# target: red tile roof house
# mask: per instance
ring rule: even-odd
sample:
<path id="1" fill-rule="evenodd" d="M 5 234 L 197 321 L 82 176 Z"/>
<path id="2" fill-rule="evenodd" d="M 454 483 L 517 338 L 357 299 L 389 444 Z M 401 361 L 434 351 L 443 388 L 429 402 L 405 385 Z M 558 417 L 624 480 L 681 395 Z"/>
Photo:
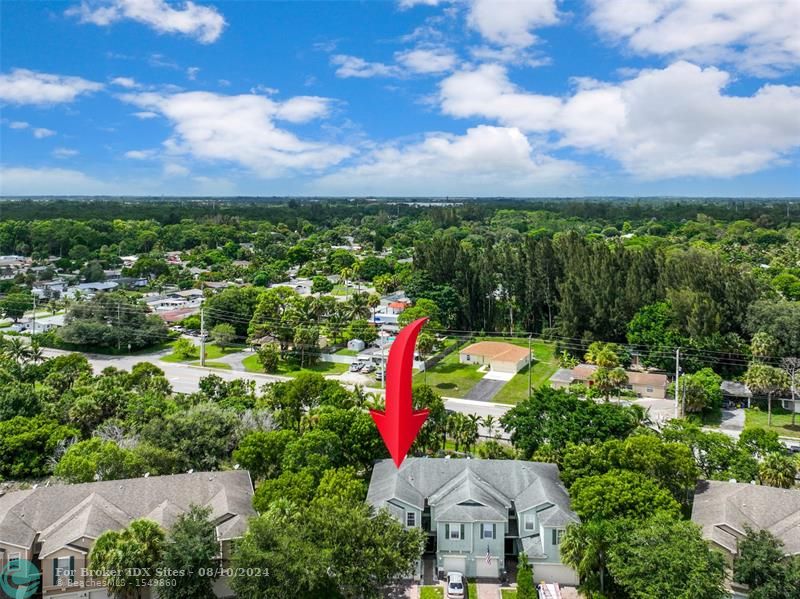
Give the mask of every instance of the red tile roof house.
<path id="1" fill-rule="evenodd" d="M 216 527 L 221 565 L 227 565 L 232 541 L 245 533 L 248 518 L 256 515 L 252 505 L 253 488 L 249 473 L 241 471 L 207 472 L 109 481 L 72 485 L 58 485 L 8 493 L 0 497 L 0 568 L 5 568 L 12 560 L 23 559 L 32 562 L 42 574 L 41 585 L 42 597 L 64 599 L 108 599 L 101 581 L 86 575 L 87 557 L 95 540 L 105 531 L 123 529 L 134 519 L 147 518 L 167 529 L 193 505 L 210 507 L 212 520 Z M 234 597 L 225 578 L 215 581 L 215 592 L 218 597 Z"/>

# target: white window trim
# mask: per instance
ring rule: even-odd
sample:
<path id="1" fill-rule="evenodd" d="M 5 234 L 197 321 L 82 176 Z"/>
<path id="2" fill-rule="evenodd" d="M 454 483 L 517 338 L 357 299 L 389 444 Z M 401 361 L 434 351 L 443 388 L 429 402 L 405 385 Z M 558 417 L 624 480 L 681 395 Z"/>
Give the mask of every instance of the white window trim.
<path id="1" fill-rule="evenodd" d="M 446 539 L 449 540 L 464 540 L 464 536 L 461 535 L 461 530 L 462 524 L 458 523 L 446 523 L 445 527 Z"/>
<path id="2" fill-rule="evenodd" d="M 416 527 L 416 513 L 412 511 L 408 511 L 410 512 L 406 512 L 406 526 L 409 527 Z M 408 521 L 411 520 L 411 522 Z"/>
<path id="3" fill-rule="evenodd" d="M 481 526 L 481 539 L 495 539 L 496 527 L 496 523 L 483 523 Z"/>
<path id="4" fill-rule="evenodd" d="M 21 560 L 21 552 L 17 551 L 18 552 L 9 553 L 8 555 L 7 562 L 11 563 L 9 562 L 16 560 Z"/>
<path id="5" fill-rule="evenodd" d="M 535 530 L 535 516 L 532 514 L 525 514 L 523 517 L 523 529 L 526 531 L 531 531 Z"/>

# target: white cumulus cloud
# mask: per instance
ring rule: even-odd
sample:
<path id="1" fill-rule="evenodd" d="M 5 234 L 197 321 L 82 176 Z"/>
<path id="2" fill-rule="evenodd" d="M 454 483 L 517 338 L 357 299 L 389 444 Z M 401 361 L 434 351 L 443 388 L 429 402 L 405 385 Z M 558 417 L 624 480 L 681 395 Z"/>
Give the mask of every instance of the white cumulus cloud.
<path id="1" fill-rule="evenodd" d="M 123 95 L 122 99 L 144 110 L 159 113 L 173 124 L 173 134 L 163 143 L 167 155 L 191 155 L 197 159 L 238 164 L 265 178 L 281 176 L 289 171 L 309 171 L 320 170 L 340 162 L 352 153 L 352 148 L 334 143 L 304 140 L 293 133 L 277 126 L 274 121 L 304 122 L 327 114 L 327 103 L 323 98 L 299 97 L 280 102 L 255 94 L 225 95 L 208 92 L 186 92 L 171 94 L 146 93 Z"/>
<path id="2" fill-rule="evenodd" d="M 70 148 L 59 147 L 59 148 L 54 149 L 52 153 L 54 157 L 59 158 L 68 158 L 73 157 L 79 154 L 79 151 L 74 149 Z"/>
<path id="3" fill-rule="evenodd" d="M 619 84 L 583 80 L 573 94 L 564 98 L 529 93 L 510 82 L 503 67 L 486 65 L 475 70 L 457 73 L 444 80 L 439 88 L 442 112 L 458 117 L 485 117 L 530 133 L 553 134 L 561 146 L 601 152 L 617 160 L 631 173 L 644 178 L 666 178 L 684 176 L 732 177 L 766 168 L 800 145 L 800 86 L 766 85 L 750 96 L 725 95 L 724 90 L 730 78 L 727 73 L 712 67 L 704 68 L 681 60 L 666 68 L 645 70 Z"/>
<path id="4" fill-rule="evenodd" d="M 34 128 L 32 132 L 34 137 L 38 139 L 42 139 L 48 137 L 56 135 L 56 132 L 50 129 L 41 127 L 39 128 Z"/>
<path id="5" fill-rule="evenodd" d="M 330 100 L 326 98 L 314 96 L 297 96 L 278 104 L 275 118 L 294 123 L 302 123 L 319 118 L 322 118 L 328 115 L 330 106 Z"/>
<path id="6" fill-rule="evenodd" d="M 320 178 L 314 184 L 314 189 L 324 193 L 395 195 L 533 195 L 553 191 L 580 173 L 582 169 L 574 162 L 558 160 L 537 152 L 520 129 L 482 125 L 467 130 L 464 135 L 429 132 L 421 142 L 402 145 L 392 144 L 378 148 L 357 164 Z"/>
<path id="7" fill-rule="evenodd" d="M 87 80 L 80 77 L 68 76 L 44 73 L 18 68 L 7 74 L 0 74 L 0 100 L 15 104 L 28 104 L 41 105 L 72 102 L 77 96 L 102 89 L 102 84 Z"/>
<path id="8" fill-rule="evenodd" d="M 338 54 L 331 57 L 331 63 L 338 67 L 336 71 L 337 76 L 343 78 L 369 78 L 379 76 L 396 76 L 400 74 L 400 70 L 394 65 L 389 65 L 378 62 L 370 62 L 355 56 Z"/>
<path id="9" fill-rule="evenodd" d="M 160 33 L 177 33 L 192 37 L 203 43 L 212 43 L 220 37 L 226 25 L 225 19 L 214 6 L 199 5 L 189 1 L 172 4 L 164 0 L 82 0 L 81 4 L 67 10 L 68 15 L 77 16 L 82 23 L 90 23 L 100 26 L 107 26 L 115 22 L 125 19 L 136 21 L 146 25 Z"/>
<path id="10" fill-rule="evenodd" d="M 127 77 L 116 77 L 111 80 L 112 84 L 129 89 L 133 89 L 139 87 L 139 85 L 133 78 Z"/>
<path id="11" fill-rule="evenodd" d="M 467 21 L 468 25 L 477 31 L 488 41 L 503 46 L 522 48 L 532 45 L 537 39 L 532 32 L 535 28 L 557 24 L 559 20 L 556 0 L 470 0 Z"/>
<path id="12" fill-rule="evenodd" d="M 457 58 L 451 51 L 441 48 L 416 48 L 401 52 L 395 55 L 397 62 L 408 70 L 414 73 L 425 74 L 434 74 L 449 71 L 455 66 Z"/>
<path id="13" fill-rule="evenodd" d="M 796 68 L 800 62 L 800 2 L 796 0 L 591 0 L 590 21 L 601 34 L 613 40 L 626 42 L 629 48 L 638 53 L 680 57 L 704 64 L 730 63 L 740 69 L 763 75 L 774 74 L 783 70 Z"/>

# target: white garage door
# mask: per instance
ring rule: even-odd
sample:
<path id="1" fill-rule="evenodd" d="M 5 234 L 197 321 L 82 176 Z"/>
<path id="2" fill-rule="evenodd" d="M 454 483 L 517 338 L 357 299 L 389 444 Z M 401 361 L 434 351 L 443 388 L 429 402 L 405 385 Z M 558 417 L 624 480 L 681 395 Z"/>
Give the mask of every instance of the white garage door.
<path id="1" fill-rule="evenodd" d="M 476 577 L 481 578 L 498 578 L 498 567 L 499 563 L 497 558 L 492 558 L 490 563 L 487 564 L 485 557 L 476 559 Z"/>
<path id="2" fill-rule="evenodd" d="M 452 572 L 459 572 L 465 575 L 466 558 L 463 556 L 446 556 L 443 560 L 443 566 L 445 573 Z"/>

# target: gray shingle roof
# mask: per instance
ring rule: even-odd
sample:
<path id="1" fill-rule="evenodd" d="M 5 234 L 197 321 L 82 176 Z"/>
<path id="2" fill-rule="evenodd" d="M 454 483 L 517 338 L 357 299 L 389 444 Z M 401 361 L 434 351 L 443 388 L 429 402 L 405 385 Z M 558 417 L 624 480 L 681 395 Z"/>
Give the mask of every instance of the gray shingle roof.
<path id="1" fill-rule="evenodd" d="M 188 511 L 191 505 L 209 506 L 212 510 L 211 519 L 218 520 L 217 534 L 220 541 L 240 537 L 245 531 L 247 518 L 256 514 L 252 506 L 252 484 L 247 471 L 228 471 L 224 472 L 210 472 L 98 482 L 74 485 L 58 485 L 11 493 L 0 498 L 0 541 L 31 548 L 38 533 L 42 546 L 39 556 L 43 557 L 81 537 L 95 538 L 107 530 L 122 528 L 135 519 L 145 517 L 150 518 L 168 528 L 181 513 Z"/>
<path id="2" fill-rule="evenodd" d="M 499 519 L 494 514 L 499 514 L 504 521 L 512 504 L 518 513 L 532 508 L 550 508 L 555 505 L 564 515 L 556 517 L 554 512 L 554 521 L 577 521 L 577 516 L 571 511 L 568 494 L 561 483 L 557 466 L 553 464 L 513 460 L 452 459 L 430 458 L 407 458 L 399 469 L 389 459 L 376 462 L 366 501 L 377 508 L 384 507 L 390 499 L 400 499 L 423 510 L 426 498 L 436 509 L 435 518 L 456 521 L 456 515 L 464 521 L 491 521 Z M 481 510 L 462 509 L 479 506 Z"/>
<path id="3" fill-rule="evenodd" d="M 697 487 L 692 513 L 692 520 L 702 527 L 703 537 L 716 543 L 733 553 L 737 552 L 737 539 L 744 536 L 746 527 L 767 530 L 783 542 L 787 555 L 800 554 L 800 490 L 784 489 L 774 487 L 717 481 L 701 481 Z"/>
<path id="4" fill-rule="evenodd" d="M 565 368 L 560 368 L 548 379 L 552 382 L 556 382 L 560 383 L 569 384 L 574 380 L 574 377 L 571 369 Z"/>
<path id="5" fill-rule="evenodd" d="M 721 391 L 725 394 L 736 397 L 751 397 L 752 395 L 749 389 L 744 383 L 733 381 L 723 381 L 720 385 Z"/>

